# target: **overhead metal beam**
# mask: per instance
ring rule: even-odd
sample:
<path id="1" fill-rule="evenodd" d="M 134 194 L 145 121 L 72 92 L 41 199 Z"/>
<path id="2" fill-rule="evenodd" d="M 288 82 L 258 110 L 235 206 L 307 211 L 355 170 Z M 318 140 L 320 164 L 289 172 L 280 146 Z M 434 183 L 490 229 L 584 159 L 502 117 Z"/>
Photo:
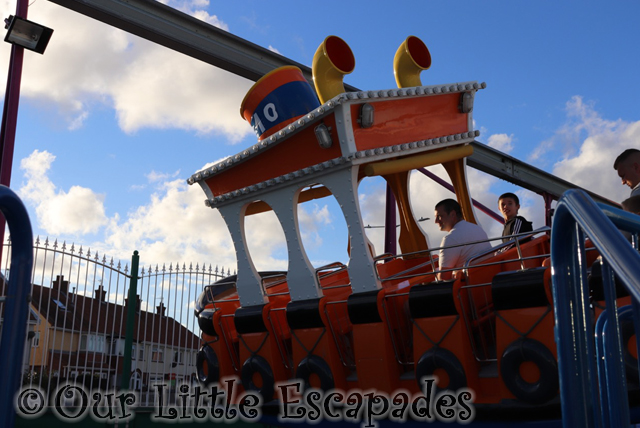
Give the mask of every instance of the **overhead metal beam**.
<path id="1" fill-rule="evenodd" d="M 154 0 L 48 0 L 55 3 L 125 31 L 253 81 L 257 80 L 267 73 L 280 66 L 293 65 L 299 67 L 309 82 L 313 82 L 311 68 L 234 35 Z M 550 194 L 557 198 L 566 190 L 579 187 L 501 152 L 478 142 L 473 142 L 474 152 L 468 159 L 468 165 L 537 193 Z M 597 201 L 612 205 L 616 203 L 591 192 L 586 191 Z M 346 91 L 358 91 L 359 89 L 345 84 Z"/>
<path id="2" fill-rule="evenodd" d="M 308 81 L 312 82 L 311 68 L 234 35 L 154 0 L 50 0 L 52 2 L 158 44 L 187 55 L 253 81 L 257 80 L 270 71 L 281 66 L 292 65 L 299 67 Z M 350 91 L 358 89 L 346 85 L 344 86 Z"/>
<path id="3" fill-rule="evenodd" d="M 558 199 L 567 189 L 581 189 L 588 193 L 595 201 L 610 205 L 619 206 L 619 204 L 553 175 L 479 142 L 475 141 L 471 143 L 474 150 L 473 154 L 467 158 L 467 164 L 474 168 L 539 194 L 548 193 Z"/>

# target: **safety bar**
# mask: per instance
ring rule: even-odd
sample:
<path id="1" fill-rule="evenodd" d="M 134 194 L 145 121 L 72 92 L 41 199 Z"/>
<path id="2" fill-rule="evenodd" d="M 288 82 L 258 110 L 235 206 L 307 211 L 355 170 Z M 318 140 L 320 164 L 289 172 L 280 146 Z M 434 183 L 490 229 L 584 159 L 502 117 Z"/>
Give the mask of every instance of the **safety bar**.
<path id="1" fill-rule="evenodd" d="M 339 337 L 349 342 L 349 338 L 344 334 L 340 334 L 340 336 L 336 333 L 334 329 L 334 325 L 331 321 L 328 311 L 329 305 L 338 304 L 347 304 L 347 300 L 342 300 L 336 301 L 327 302 L 324 308 L 324 313 L 329 321 L 329 329 L 331 333 L 335 343 L 337 347 L 338 353 L 343 366 L 351 370 L 355 369 L 355 355 L 348 355 L 348 351 L 352 349 L 351 344 L 348 350 L 344 350 L 339 339 Z"/>
<path id="2" fill-rule="evenodd" d="M 321 283 L 321 278 L 326 279 L 334 275 L 347 269 L 346 265 L 340 262 L 334 262 L 329 264 L 319 267 L 315 269 L 315 275 L 317 280 L 320 285 Z M 340 285 L 330 286 L 321 286 L 321 290 L 326 290 L 338 288 L 343 288 L 350 287 L 350 282 Z M 322 276 L 322 272 L 331 270 L 329 269 L 335 269 L 323 275 Z"/>
<path id="3" fill-rule="evenodd" d="M 409 296 L 408 292 L 404 293 L 401 293 L 385 296 L 382 302 L 383 311 L 384 311 L 386 323 L 390 336 L 397 363 L 404 367 L 405 366 L 411 367 L 414 363 L 412 353 L 404 352 L 400 342 L 403 339 L 401 329 L 398 329 L 398 334 L 402 337 L 397 338 L 392 325 L 390 315 L 389 306 L 387 303 L 387 299 L 395 298 L 403 296 Z M 396 310 L 395 313 L 396 319 L 398 319 L 405 314 L 399 314 Z M 413 340 L 410 334 L 410 340 Z"/>
<path id="4" fill-rule="evenodd" d="M 0 383 L 0 427 L 14 427 L 15 418 L 14 396 L 19 387 L 22 373 L 23 354 L 26 337 L 26 331 L 29 309 L 31 275 L 33 263 L 33 238 L 31 224 L 25 207 L 17 195 L 7 187 L 0 185 L 0 210 L 8 223 L 12 241 L 11 268 L 5 303 L 4 323 L 0 343 L 0 365 L 3 369 L 4 375 L 4 381 Z"/>
<path id="5" fill-rule="evenodd" d="M 617 229 L 637 233 L 640 228 L 640 217 L 613 207 L 597 204 L 583 191 L 574 189 L 565 192 L 556 207 L 551 236 L 552 287 L 554 300 L 556 340 L 558 353 L 561 403 L 564 427 L 602 427 L 629 426 L 630 419 L 624 377 L 618 374 L 606 379 L 608 394 L 626 398 L 607 405 L 618 407 L 604 412 L 599 402 L 594 341 L 593 320 L 589 305 L 589 297 L 585 256 L 585 235 L 589 237 L 610 269 L 603 269 L 603 282 L 607 312 L 607 349 L 617 350 L 605 355 L 605 359 L 613 358 L 611 366 L 620 369 L 621 347 L 618 313 L 612 277 L 614 273 L 631 295 L 634 303 L 640 302 L 640 255 Z M 617 421 L 603 421 L 604 415 L 616 414 Z"/>
<path id="6" fill-rule="evenodd" d="M 289 295 L 289 290 L 283 292 L 277 293 L 273 293 L 269 294 L 266 290 L 274 286 L 285 283 L 287 279 L 286 273 L 278 273 L 278 274 L 261 277 L 260 281 L 264 296 L 272 296 Z M 281 278 L 281 279 L 274 281 L 266 286 L 266 280 L 271 280 L 275 278 Z"/>
<path id="7" fill-rule="evenodd" d="M 333 271 L 328 274 L 330 275 L 345 269 L 346 265 L 340 262 L 333 262 L 319 267 L 315 269 L 317 275 L 324 271 L 332 269 L 337 269 Z"/>
<path id="8" fill-rule="evenodd" d="M 432 272 L 436 271 L 434 259 L 431 255 L 431 251 L 437 251 L 441 248 L 435 248 L 431 249 L 423 250 L 408 253 L 398 254 L 397 255 L 388 253 L 383 254 L 374 258 L 374 264 L 378 264 L 380 262 L 387 262 L 392 259 L 397 258 L 404 258 L 416 255 L 429 255 L 429 261 L 420 264 L 399 272 L 386 278 L 381 278 L 377 269 L 376 270 L 377 278 L 381 281 L 387 281 L 395 279 L 401 279 L 405 278 L 405 275 L 429 265 L 432 267 Z M 413 276 L 418 276 L 423 274 L 415 275 Z"/>
<path id="9" fill-rule="evenodd" d="M 224 337 L 223 343 L 224 342 L 228 352 L 234 370 L 237 374 L 240 370 L 240 365 L 239 356 L 234 347 L 233 341 L 231 336 L 227 335 L 227 331 L 222 324 L 224 318 L 232 318 L 236 315 L 232 314 L 227 314 L 221 316 L 219 321 L 220 329 Z"/>
<path id="10" fill-rule="evenodd" d="M 471 317 L 468 316 L 466 310 L 461 312 L 463 321 L 464 321 L 474 357 L 477 362 L 492 362 L 497 361 L 497 358 L 489 355 L 484 351 L 481 353 L 477 343 L 478 339 L 474 337 L 472 325 L 472 320 L 478 320 L 480 317 L 475 307 L 471 304 Z M 463 296 L 461 294 L 463 290 L 468 290 L 476 288 L 490 288 L 491 283 L 467 285 L 461 287 L 458 291 L 456 297 L 461 306 L 464 306 Z M 481 266 L 473 266 L 477 268 Z"/>
<path id="11" fill-rule="evenodd" d="M 524 261 L 527 258 L 523 258 L 520 246 L 520 241 L 530 238 L 541 233 L 546 233 L 552 229 L 547 226 L 534 230 L 534 231 L 500 237 L 501 238 L 492 238 L 488 240 L 490 242 L 496 240 L 501 240 L 505 238 L 512 238 L 508 241 L 496 246 L 491 249 L 473 256 L 465 262 L 464 269 L 466 272 L 472 262 L 488 255 L 491 255 L 503 251 L 504 248 L 509 248 L 515 244 L 517 249 L 518 258 L 516 259 L 508 260 L 508 262 L 516 261 L 520 261 L 522 270 L 525 270 Z"/>
<path id="12" fill-rule="evenodd" d="M 276 311 L 286 311 L 285 307 L 280 308 L 272 308 L 269 312 L 267 317 L 270 324 L 276 340 L 276 344 L 280 355 L 282 359 L 285 369 L 290 370 L 293 375 L 293 363 L 290 349 L 286 349 L 286 345 L 284 342 L 283 338 L 276 334 L 277 331 L 276 326 L 274 323 L 274 319 L 271 316 L 273 312 L 274 316 Z M 282 325 L 278 320 L 277 322 L 281 332 L 283 329 Z M 289 328 L 288 324 L 285 320 L 285 328 Z M 286 320 L 286 313 L 285 318 Z"/>
<path id="13" fill-rule="evenodd" d="M 236 281 L 234 280 L 235 281 L 221 282 L 220 282 L 213 284 L 206 285 L 203 290 L 206 295 L 209 302 L 214 304 L 215 307 L 215 301 L 222 301 L 227 302 L 233 300 L 223 299 L 216 300 L 212 293 L 212 289 L 215 287 L 222 285 L 231 284 L 235 287 L 236 285 Z"/>
<path id="14" fill-rule="evenodd" d="M 505 238 L 514 238 L 508 242 L 502 243 L 483 252 L 477 254 L 465 262 L 464 266 L 444 270 L 436 269 L 434 257 L 429 257 L 429 260 L 385 278 L 380 277 L 377 268 L 376 273 L 379 280 L 383 282 L 392 280 L 413 278 L 414 277 L 452 271 L 463 270 L 467 272 L 472 261 L 494 254 L 502 249 L 513 245 L 517 246 L 518 258 L 487 264 L 486 265 L 507 263 L 519 260 L 524 270 L 524 261 L 532 258 L 522 257 L 519 241 L 539 234 L 549 232 L 551 229 L 545 226 L 532 232 L 528 232 L 501 237 L 492 238 L 444 247 L 438 247 L 395 255 L 385 254 L 378 256 L 374 259 L 374 263 L 386 262 L 390 259 L 426 254 L 430 256 L 432 252 L 437 252 L 443 249 L 453 248 L 480 243 L 497 241 L 501 241 Z M 428 265 L 431 265 L 433 271 L 426 273 L 410 274 Z M 479 265 L 472 267 L 481 267 Z M 536 256 L 535 259 L 541 256 Z"/>

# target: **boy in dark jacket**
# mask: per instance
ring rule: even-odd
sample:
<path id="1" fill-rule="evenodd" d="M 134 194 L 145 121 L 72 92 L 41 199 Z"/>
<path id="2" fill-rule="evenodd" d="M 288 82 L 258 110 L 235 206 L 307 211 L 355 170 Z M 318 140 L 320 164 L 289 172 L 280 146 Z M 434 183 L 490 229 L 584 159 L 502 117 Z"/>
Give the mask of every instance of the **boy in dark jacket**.
<path id="1" fill-rule="evenodd" d="M 500 196 L 498 201 L 499 209 L 505 220 L 505 223 L 502 235 L 504 237 L 533 231 L 532 223 L 528 221 L 523 217 L 518 215 L 518 211 L 520 207 L 519 202 L 519 198 L 513 193 L 505 193 Z M 503 242 L 507 242 L 514 238 L 503 238 Z"/>

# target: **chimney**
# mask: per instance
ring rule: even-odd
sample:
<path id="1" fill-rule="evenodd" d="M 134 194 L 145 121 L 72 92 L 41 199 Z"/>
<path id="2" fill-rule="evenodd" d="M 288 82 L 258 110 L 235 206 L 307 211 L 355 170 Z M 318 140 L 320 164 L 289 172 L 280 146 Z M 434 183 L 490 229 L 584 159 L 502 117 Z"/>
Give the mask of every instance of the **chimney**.
<path id="1" fill-rule="evenodd" d="M 164 317 L 165 315 L 165 309 L 166 309 L 163 302 L 161 302 L 156 308 L 158 314 Z"/>
<path id="2" fill-rule="evenodd" d="M 141 306 L 141 299 L 139 295 L 137 293 L 136 296 L 136 312 L 140 312 Z M 125 307 L 128 307 L 129 301 L 128 297 L 126 298 L 125 299 Z"/>
<path id="3" fill-rule="evenodd" d="M 95 299 L 101 302 L 104 302 L 105 300 L 106 294 L 106 290 L 104 290 L 104 288 L 102 284 L 100 284 L 98 288 L 95 291 Z"/>
<path id="4" fill-rule="evenodd" d="M 54 281 L 53 280 L 52 288 L 54 292 L 54 296 L 58 296 L 58 294 L 65 296 L 68 292 L 68 290 L 69 282 L 65 280 L 63 275 L 58 275 Z"/>

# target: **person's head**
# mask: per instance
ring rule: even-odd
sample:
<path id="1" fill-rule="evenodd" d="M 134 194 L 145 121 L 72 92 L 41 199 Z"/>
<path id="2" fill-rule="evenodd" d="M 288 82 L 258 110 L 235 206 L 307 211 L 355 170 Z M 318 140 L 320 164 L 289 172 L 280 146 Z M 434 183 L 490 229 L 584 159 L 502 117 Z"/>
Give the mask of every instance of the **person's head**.
<path id="1" fill-rule="evenodd" d="M 503 194 L 499 198 L 498 203 L 499 209 L 505 220 L 507 221 L 517 216 L 520 207 L 519 202 L 518 196 L 513 193 L 508 192 Z"/>
<path id="2" fill-rule="evenodd" d="M 452 199 L 445 199 L 436 204 L 435 209 L 435 222 L 439 227 L 441 231 L 450 232 L 459 221 L 463 220 L 462 210 L 458 202 Z"/>
<path id="3" fill-rule="evenodd" d="M 623 185 L 626 185 L 633 189 L 640 181 L 640 150 L 634 149 L 627 149 L 618 156 L 614 162 L 613 168 L 617 171 Z"/>
<path id="4" fill-rule="evenodd" d="M 640 216 L 640 196 L 632 196 L 621 203 L 622 207 L 624 210 L 635 214 L 639 214 Z"/>

